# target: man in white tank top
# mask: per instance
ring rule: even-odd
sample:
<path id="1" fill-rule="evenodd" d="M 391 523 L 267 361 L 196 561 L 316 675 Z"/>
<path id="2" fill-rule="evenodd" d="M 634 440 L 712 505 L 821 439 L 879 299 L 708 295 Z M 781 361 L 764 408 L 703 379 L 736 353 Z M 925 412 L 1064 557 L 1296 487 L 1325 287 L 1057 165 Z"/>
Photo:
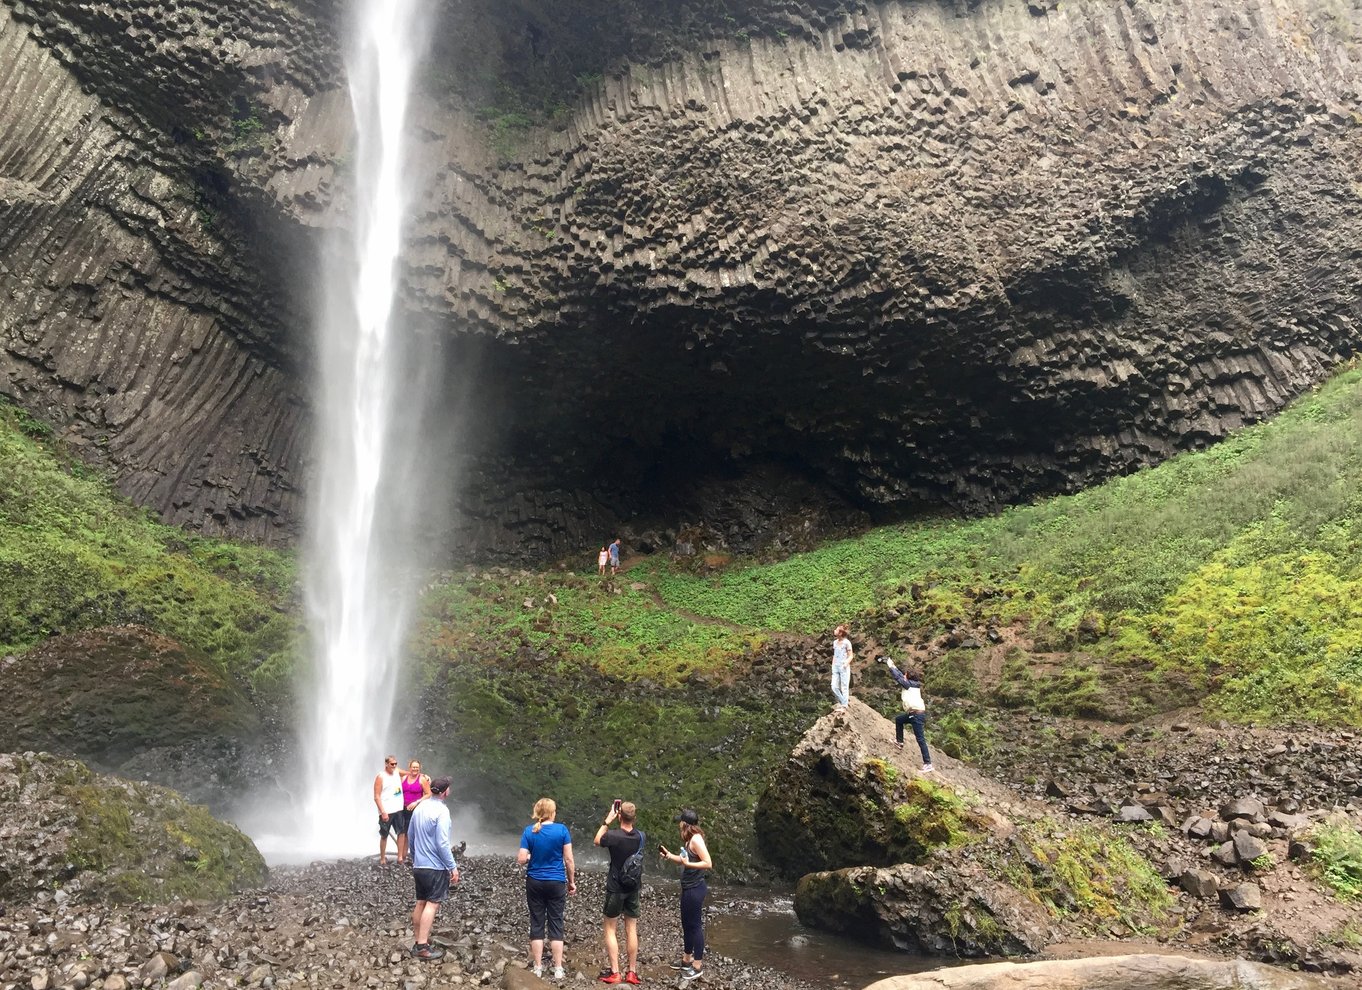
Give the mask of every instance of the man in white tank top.
<path id="1" fill-rule="evenodd" d="M 376 776 L 374 783 L 374 801 L 379 813 L 380 865 L 384 866 L 388 865 L 387 850 L 388 836 L 393 827 L 393 816 L 404 810 L 404 801 L 400 774 L 397 769 L 397 759 L 393 754 L 385 758 L 383 771 Z"/>

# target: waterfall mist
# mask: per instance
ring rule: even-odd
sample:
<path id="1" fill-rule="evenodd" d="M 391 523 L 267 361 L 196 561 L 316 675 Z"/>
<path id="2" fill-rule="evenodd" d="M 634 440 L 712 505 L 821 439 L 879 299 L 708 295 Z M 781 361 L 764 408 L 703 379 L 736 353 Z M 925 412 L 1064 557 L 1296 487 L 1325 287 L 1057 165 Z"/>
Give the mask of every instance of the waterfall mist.
<path id="1" fill-rule="evenodd" d="M 373 853 L 377 816 L 371 785 L 386 753 L 397 753 L 405 764 L 404 740 L 393 735 L 393 708 L 420 562 L 413 558 L 414 511 L 423 485 L 416 472 L 425 410 L 419 370 L 439 366 L 414 352 L 415 335 L 402 322 L 397 268 L 408 198 L 407 116 L 414 74 L 427 30 L 421 0 L 356 0 L 347 68 L 355 126 L 351 212 L 323 266 L 322 304 L 318 330 L 317 470 L 311 495 L 305 578 L 312 667 L 300 700 L 300 780 L 290 789 L 302 801 L 288 849 L 274 858 L 305 858 Z"/>

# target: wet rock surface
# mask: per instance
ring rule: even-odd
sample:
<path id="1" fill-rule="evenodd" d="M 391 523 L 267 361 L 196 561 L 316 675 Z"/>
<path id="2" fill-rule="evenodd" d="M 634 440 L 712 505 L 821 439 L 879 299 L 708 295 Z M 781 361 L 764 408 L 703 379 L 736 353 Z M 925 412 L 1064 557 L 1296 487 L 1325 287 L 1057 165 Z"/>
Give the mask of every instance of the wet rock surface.
<path id="1" fill-rule="evenodd" d="M 1239 960 L 1227 962 L 1158 955 L 1132 955 L 1098 959 L 1017 964 L 1011 963 L 986 964 L 970 968 L 936 972 L 924 977 L 901 976 L 875 982 L 868 990 L 1067 990 L 1226 990 L 1249 986 L 1270 990 L 1324 990 L 1332 984 L 1314 976 L 1288 972 Z"/>

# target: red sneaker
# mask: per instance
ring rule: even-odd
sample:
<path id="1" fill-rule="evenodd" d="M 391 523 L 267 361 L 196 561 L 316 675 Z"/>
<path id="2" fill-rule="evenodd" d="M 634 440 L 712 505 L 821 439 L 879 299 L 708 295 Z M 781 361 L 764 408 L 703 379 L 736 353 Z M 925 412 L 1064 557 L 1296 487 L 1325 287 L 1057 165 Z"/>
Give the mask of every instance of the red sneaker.
<path id="1" fill-rule="evenodd" d="M 599 981 L 605 984 L 617 984 L 624 981 L 620 973 L 612 971 L 599 976 Z"/>
<path id="2" fill-rule="evenodd" d="M 633 985 L 638 985 L 642 982 L 636 972 L 632 971 L 627 971 L 624 982 Z"/>

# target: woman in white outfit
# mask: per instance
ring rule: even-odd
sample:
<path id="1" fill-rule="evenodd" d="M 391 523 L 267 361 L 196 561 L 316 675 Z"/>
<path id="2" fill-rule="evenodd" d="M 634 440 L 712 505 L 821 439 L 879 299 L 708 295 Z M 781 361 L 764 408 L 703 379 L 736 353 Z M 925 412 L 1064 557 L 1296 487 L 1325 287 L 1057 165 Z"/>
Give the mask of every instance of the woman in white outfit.
<path id="1" fill-rule="evenodd" d="M 845 709 L 849 702 L 849 690 L 851 671 L 851 664 L 854 653 L 851 642 L 847 636 L 847 629 L 845 625 L 840 625 L 836 628 L 833 646 L 833 658 L 831 674 L 831 689 L 836 701 L 836 708 Z"/>

